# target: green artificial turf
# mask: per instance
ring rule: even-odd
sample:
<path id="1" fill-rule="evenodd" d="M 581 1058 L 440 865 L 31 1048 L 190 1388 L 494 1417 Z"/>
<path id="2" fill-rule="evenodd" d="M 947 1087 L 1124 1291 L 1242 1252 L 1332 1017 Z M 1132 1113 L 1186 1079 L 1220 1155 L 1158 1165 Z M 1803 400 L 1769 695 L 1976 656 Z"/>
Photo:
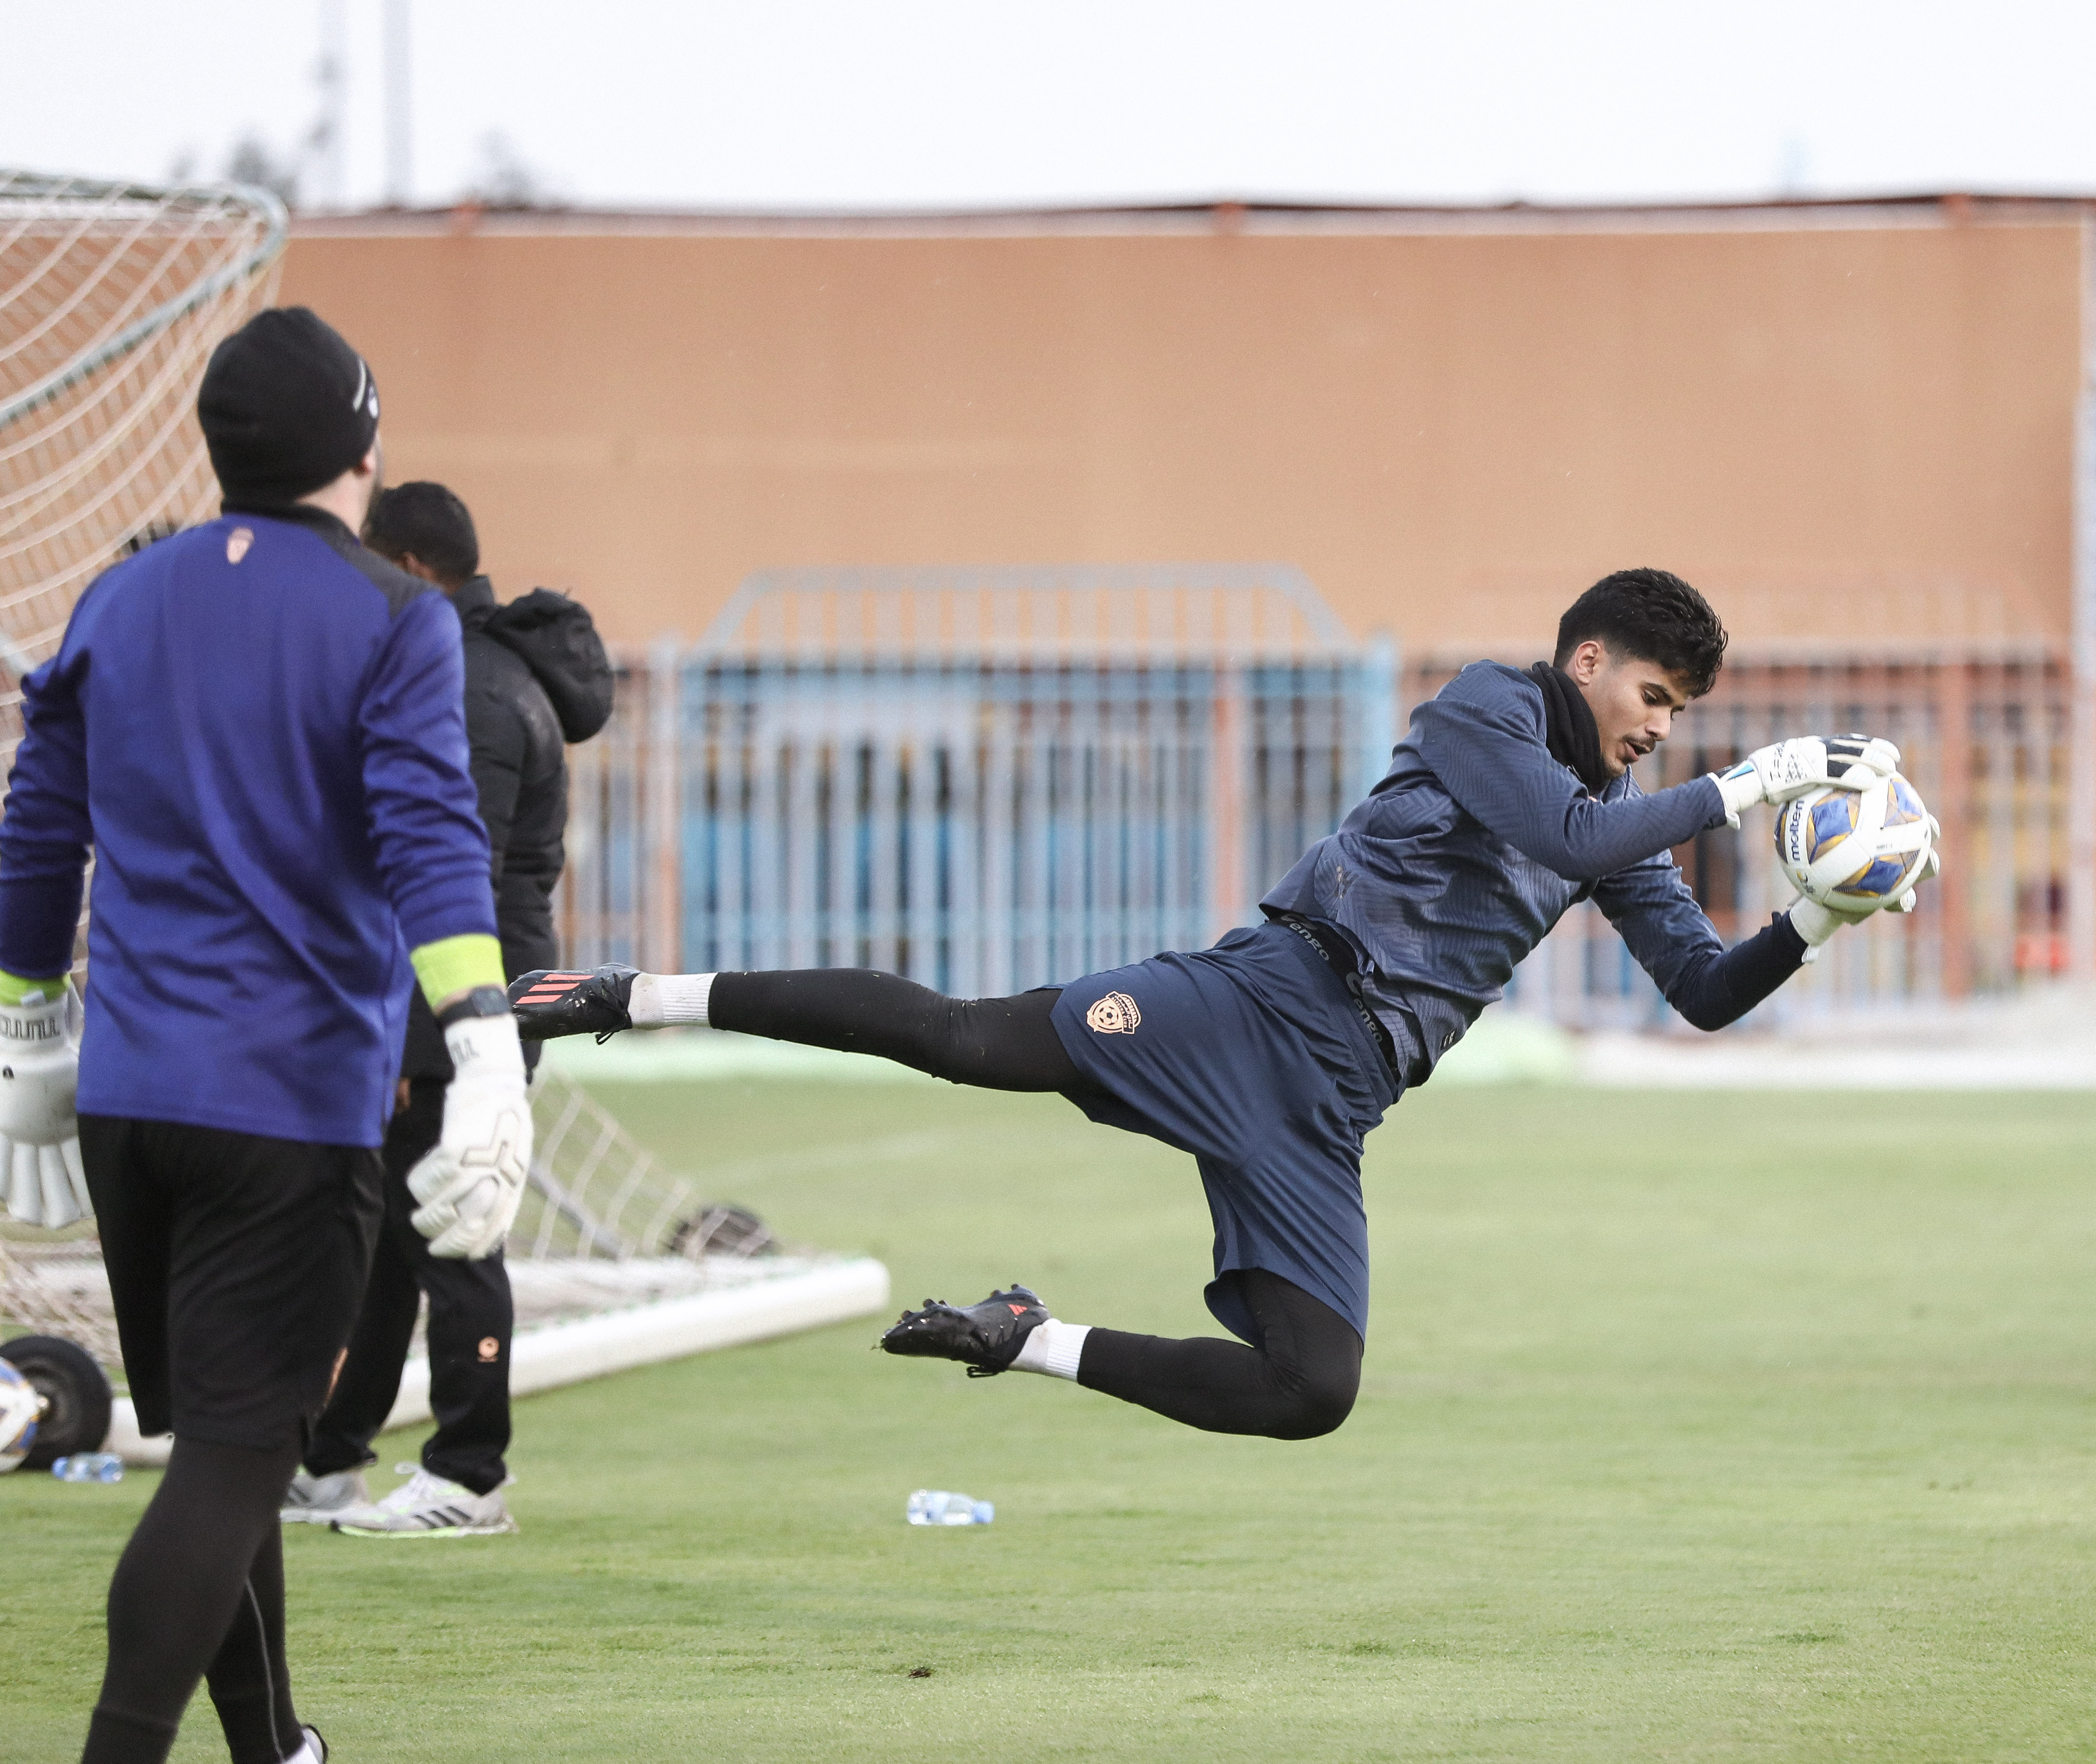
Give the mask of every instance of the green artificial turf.
<path id="1" fill-rule="evenodd" d="M 1644 1095 L 1540 1090 L 1422 1093 L 1372 1140 L 1368 1177 L 1378 1299 L 1361 1404 L 1338 1434 L 1298 1445 L 1203 1436 L 1067 1385 L 875 1357 L 865 1323 L 648 1369 L 519 1405 L 514 1539 L 384 1545 L 295 1530 L 288 1539 L 299 1701 L 350 1764 L 365 1761 L 1577 1759 L 2059 1760 L 2096 1757 L 2096 1387 L 2090 1323 L 2096 1275 L 2095 1101 L 2055 1096 Z M 1039 1097 L 777 1082 L 609 1089 L 606 1102 L 713 1192 L 758 1207 L 792 1236 L 885 1257 L 902 1301 L 1029 1279 L 1065 1317 L 1177 1334 L 1205 1330 L 1206 1219 L 1189 1160 Z M 109 1489 L 2 1481 L 0 1757 L 70 1762 L 99 1670 L 99 1601 L 151 1476 Z M 993 1527 L 945 1533 L 906 1527 L 903 1500 L 917 1486 L 954 1487 L 998 1503 Z M 175 1756 L 223 1756 L 200 1698 Z"/>

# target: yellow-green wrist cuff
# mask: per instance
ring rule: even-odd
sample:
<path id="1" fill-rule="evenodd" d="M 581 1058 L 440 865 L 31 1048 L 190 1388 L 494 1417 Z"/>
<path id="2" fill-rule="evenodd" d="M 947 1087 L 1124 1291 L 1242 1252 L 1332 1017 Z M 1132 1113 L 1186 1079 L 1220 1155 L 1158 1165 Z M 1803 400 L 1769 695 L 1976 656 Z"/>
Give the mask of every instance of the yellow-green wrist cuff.
<path id="1" fill-rule="evenodd" d="M 0 1006 L 13 1006 L 28 1002 L 46 1002 L 58 998 L 63 992 L 65 978 L 63 975 L 46 978 L 24 978 L 0 971 Z"/>
<path id="2" fill-rule="evenodd" d="M 411 958 L 425 997 L 433 1009 L 457 993 L 484 985 L 503 986 L 505 983 L 499 941 L 487 934 L 463 934 L 430 942 L 411 951 Z"/>

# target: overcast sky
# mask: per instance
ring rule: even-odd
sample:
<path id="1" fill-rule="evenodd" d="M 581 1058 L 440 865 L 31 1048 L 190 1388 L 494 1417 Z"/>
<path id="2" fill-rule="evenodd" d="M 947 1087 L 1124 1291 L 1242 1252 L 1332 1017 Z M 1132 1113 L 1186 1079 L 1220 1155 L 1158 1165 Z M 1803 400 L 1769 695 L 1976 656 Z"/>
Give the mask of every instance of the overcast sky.
<path id="1" fill-rule="evenodd" d="M 447 203 L 506 159 L 562 199 L 592 203 L 804 209 L 975 206 L 1210 197 L 1461 201 L 1611 199 L 1957 189 L 2096 191 L 2096 3 L 2038 0 L 1963 3 L 1682 0 L 1443 0 L 1434 5 L 1345 0 L 1059 0 L 1053 5 L 952 0 L 747 0 L 731 5 L 613 0 L 0 0 L 0 164 L 154 179 L 180 164 L 215 175 L 242 134 L 292 156 L 321 113 L 315 72 L 330 24 L 344 48 L 345 199 L 374 203 L 386 193 L 383 19 L 388 7 L 410 10 L 413 200 Z M 303 184 L 309 199 L 332 195 L 326 166 L 310 162 Z"/>

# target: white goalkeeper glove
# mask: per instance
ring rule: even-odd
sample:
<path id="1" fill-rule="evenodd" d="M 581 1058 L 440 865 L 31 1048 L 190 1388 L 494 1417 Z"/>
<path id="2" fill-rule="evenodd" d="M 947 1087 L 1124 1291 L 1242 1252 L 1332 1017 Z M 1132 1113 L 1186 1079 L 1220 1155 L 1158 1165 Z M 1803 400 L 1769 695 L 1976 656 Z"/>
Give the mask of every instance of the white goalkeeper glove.
<path id="1" fill-rule="evenodd" d="M 533 1121 L 526 1092 L 526 1076 L 517 1026 L 500 989 L 487 989 L 502 1002 L 500 1015 L 467 1016 L 448 1024 L 443 1033 L 456 1072 L 446 1093 L 440 1142 L 408 1173 L 408 1185 L 420 1206 L 411 1222 L 430 1242 L 433 1256 L 479 1260 L 500 1248 L 518 1210 L 533 1151 Z"/>
<path id="2" fill-rule="evenodd" d="M 30 984 L 18 1003 L 0 1005 L 0 1184 L 6 1190 L 8 1212 L 20 1223 L 60 1229 L 93 1213 L 79 1149 L 75 1107 L 79 1040 L 79 1006 L 68 983 L 62 979 Z"/>
<path id="3" fill-rule="evenodd" d="M 1831 906 L 1803 897 L 1788 909 L 1788 919 L 1808 946 L 1806 960 L 1842 926 L 1858 923 L 1879 910 L 1911 914 L 1918 906 L 1918 884 L 1933 879 L 1941 872 L 1941 859 L 1935 841 L 1941 838 L 1941 824 L 1933 814 L 1928 816 L 1930 841 L 1909 887 L 1893 899 L 1849 906 Z"/>
<path id="4" fill-rule="evenodd" d="M 1792 738 L 1757 749 L 1725 772 L 1708 774 L 1720 788 L 1728 825 L 1738 830 L 1741 810 L 1762 803 L 1784 804 L 1819 788 L 1859 788 L 1896 771 L 1901 761 L 1898 749 L 1888 740 L 1853 734 L 1841 736 Z"/>
<path id="5" fill-rule="evenodd" d="M 1852 910 L 1832 908 L 1809 897 L 1801 897 L 1788 909 L 1788 916 L 1792 925 L 1807 945 L 1806 960 L 1843 926 L 1858 923 L 1880 909 L 1875 905 L 1865 906 Z"/>
<path id="6" fill-rule="evenodd" d="M 1941 873 L 1941 862 L 1938 842 L 1941 836 L 1941 823 L 1932 813 L 1927 817 L 1930 832 L 1930 843 L 1914 879 L 1915 884 L 1934 879 Z M 1915 910 L 1918 900 L 1916 886 L 1910 886 L 1901 897 L 1888 904 L 1886 910 L 1901 913 L 1910 913 Z"/>

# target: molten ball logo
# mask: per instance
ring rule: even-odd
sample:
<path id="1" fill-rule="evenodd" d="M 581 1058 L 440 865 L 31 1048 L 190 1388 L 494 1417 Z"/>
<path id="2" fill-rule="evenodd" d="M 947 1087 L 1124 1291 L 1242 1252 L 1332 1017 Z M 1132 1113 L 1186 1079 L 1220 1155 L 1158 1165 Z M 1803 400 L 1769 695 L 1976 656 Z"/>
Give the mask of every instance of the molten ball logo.
<path id="1" fill-rule="evenodd" d="M 1087 1026 L 1097 1033 L 1133 1033 L 1142 1021 L 1141 1014 L 1133 999 L 1124 993 L 1110 993 L 1092 1004 L 1086 1013 Z"/>

